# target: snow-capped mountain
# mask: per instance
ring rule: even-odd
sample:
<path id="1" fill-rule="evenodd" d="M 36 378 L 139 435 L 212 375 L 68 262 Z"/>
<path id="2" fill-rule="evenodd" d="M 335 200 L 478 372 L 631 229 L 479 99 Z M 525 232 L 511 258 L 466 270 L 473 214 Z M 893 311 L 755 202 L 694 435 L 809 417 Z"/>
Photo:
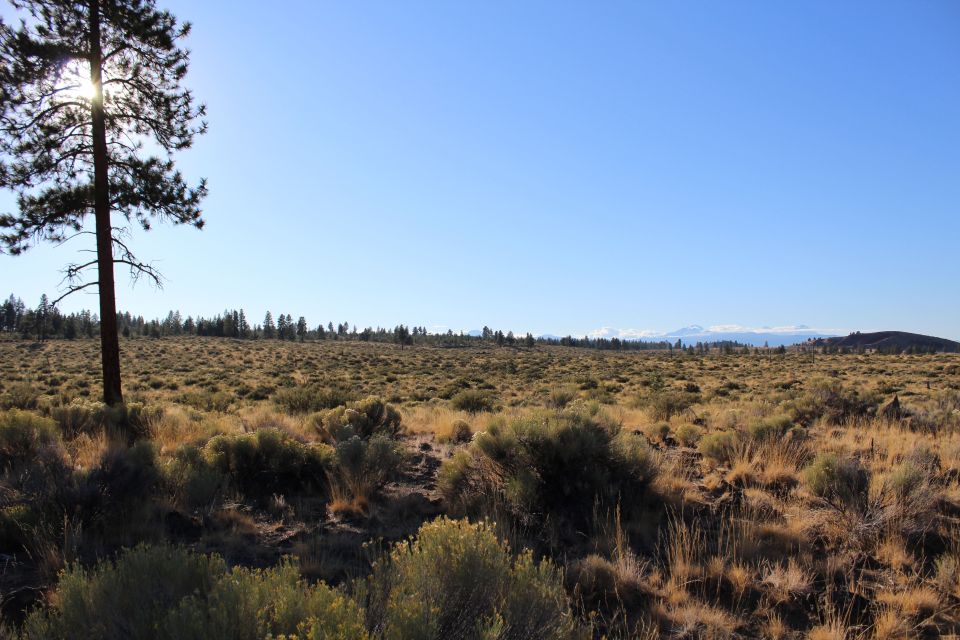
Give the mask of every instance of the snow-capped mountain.
<path id="1" fill-rule="evenodd" d="M 693 344 L 697 342 L 731 341 L 762 347 L 765 343 L 770 346 L 790 345 L 805 341 L 810 338 L 830 337 L 837 334 L 813 329 L 805 325 L 753 328 L 736 325 L 718 325 L 705 328 L 699 325 L 691 325 L 669 332 L 659 332 L 644 330 L 604 327 L 589 333 L 591 337 L 619 338 L 626 340 L 667 340 L 674 342 L 679 339 L 684 345 Z"/>

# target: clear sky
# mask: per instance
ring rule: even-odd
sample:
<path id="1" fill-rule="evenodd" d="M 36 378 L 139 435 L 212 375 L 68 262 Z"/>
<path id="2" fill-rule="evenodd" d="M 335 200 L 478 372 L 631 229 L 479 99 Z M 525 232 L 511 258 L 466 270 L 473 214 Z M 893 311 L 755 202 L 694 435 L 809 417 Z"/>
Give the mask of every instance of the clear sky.
<path id="1" fill-rule="evenodd" d="M 237 306 L 258 322 L 266 310 L 326 322 L 392 326 L 401 323 L 469 330 L 485 325 L 506 330 L 581 334 L 602 327 L 668 331 L 688 324 L 797 325 L 836 330 L 902 329 L 960 339 L 960 7 L 956 0 L 731 2 L 298 2 L 270 3 L 162 0 L 157 4 L 194 23 L 190 84 L 209 109 L 210 132 L 179 160 L 185 175 L 210 179 L 204 231 L 160 225 L 133 238 L 141 257 L 153 260 L 169 279 L 162 291 L 120 280 L 118 306 L 150 317 L 174 309 L 207 316 Z M 22 257 L 0 256 L 0 296 L 13 291 L 33 305 L 42 293 L 56 294 L 62 265 L 77 259 L 80 244 L 35 249 Z M 79 294 L 62 308 L 96 308 L 96 299 Z"/>

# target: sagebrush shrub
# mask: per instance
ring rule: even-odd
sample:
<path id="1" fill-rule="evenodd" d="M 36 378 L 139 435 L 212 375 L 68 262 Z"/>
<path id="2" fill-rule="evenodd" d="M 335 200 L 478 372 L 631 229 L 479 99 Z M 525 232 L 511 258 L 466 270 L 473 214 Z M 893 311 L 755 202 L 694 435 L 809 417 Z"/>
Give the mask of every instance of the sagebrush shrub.
<path id="1" fill-rule="evenodd" d="M 748 425 L 747 430 L 748 435 L 754 442 L 768 442 L 782 437 L 792 428 L 792 423 L 788 415 L 776 415 L 755 420 Z"/>
<path id="2" fill-rule="evenodd" d="M 453 396 L 450 401 L 452 409 L 472 413 L 476 413 L 493 411 L 494 407 L 494 402 L 492 397 L 487 393 L 483 391 L 475 389 L 464 389 Z"/>
<path id="3" fill-rule="evenodd" d="M 381 630 L 381 637 L 391 640 L 439 640 L 449 638 L 468 640 L 491 638 L 514 640 L 569 638 L 575 630 L 560 571 L 546 559 L 537 564 L 528 551 L 513 558 L 504 542 L 499 541 L 492 526 L 440 518 L 422 526 L 414 539 L 396 545 L 390 553 L 376 562 L 366 587 L 370 628 Z"/>
<path id="4" fill-rule="evenodd" d="M 37 456 L 40 450 L 58 442 L 57 426 L 54 421 L 31 412 L 17 409 L 11 409 L 0 412 L 0 470 L 17 466 L 28 462 Z"/>
<path id="5" fill-rule="evenodd" d="M 856 458 L 841 457 L 833 453 L 822 453 L 817 455 L 803 474 L 808 487 L 813 494 L 836 503 L 848 506 L 858 506 L 865 500 L 869 486 L 869 475 Z"/>
<path id="6" fill-rule="evenodd" d="M 356 397 L 347 390 L 337 387 L 327 387 L 316 385 L 305 386 L 287 387 L 277 390 L 273 397 L 274 402 L 281 408 L 290 413 L 298 414 L 309 413 L 331 409 L 345 405 Z"/>
<path id="7" fill-rule="evenodd" d="M 402 433 L 402 417 L 394 407 L 376 398 L 371 397 L 366 399 L 331 409 L 313 416 L 313 424 L 324 441 L 333 444 L 356 436 L 362 439 L 368 439 L 377 434 L 394 437 Z"/>
<path id="8" fill-rule="evenodd" d="M 25 640 L 99 638 L 106 640 L 209 640 L 256 640 L 290 634 L 302 638 L 320 638 L 334 640 L 361 640 L 367 637 L 362 610 L 342 593 L 323 584 L 311 585 L 301 579 L 296 565 L 288 560 L 271 569 L 228 568 L 219 557 L 196 554 L 177 547 L 162 546 L 150 547 L 140 546 L 124 553 L 116 562 L 104 562 L 90 571 L 73 564 L 62 574 L 50 607 L 33 612 L 26 620 L 23 636 Z"/>
<path id="9" fill-rule="evenodd" d="M 708 434 L 701 438 L 698 447 L 701 454 L 705 457 L 719 464 L 724 464 L 729 463 L 734 453 L 739 442 L 739 436 L 737 432 L 731 431 L 721 431 Z"/>
<path id="10" fill-rule="evenodd" d="M 876 413 L 879 403 L 878 397 L 872 393 L 862 392 L 855 388 L 845 386 L 838 380 L 820 378 L 811 381 L 803 395 L 789 402 L 785 406 L 791 420 L 807 426 L 820 419 L 829 424 L 841 424 L 851 420 L 868 417 Z"/>
<path id="11" fill-rule="evenodd" d="M 176 547 L 148 547 L 140 546 L 127 552 L 115 562 L 105 562 L 89 570 L 77 565 L 70 565 L 61 576 L 49 609 L 33 611 L 24 624 L 24 638 L 28 640 L 96 638 L 107 640 L 146 640 L 158 637 L 161 620 L 180 600 L 194 593 L 208 593 L 216 581 L 226 573 L 226 567 L 220 557 L 197 555 Z"/>
<path id="12" fill-rule="evenodd" d="M 674 390 L 661 390 L 650 395 L 645 401 L 647 408 L 654 420 L 667 421 L 673 416 L 681 414 L 695 404 L 700 401 L 700 394 Z"/>
<path id="13" fill-rule="evenodd" d="M 11 385 L 0 397 L 0 408 L 5 409 L 11 409 L 32 410 L 38 407 L 40 397 L 39 393 L 31 384 L 24 382 Z"/>
<path id="14" fill-rule="evenodd" d="M 576 385 L 568 384 L 552 389 L 549 394 L 547 401 L 547 406 L 553 407 L 559 409 L 563 409 L 579 396 L 579 391 Z"/>
<path id="15" fill-rule="evenodd" d="M 693 447 L 697 445 L 701 438 L 703 433 L 702 429 L 697 425 L 690 423 L 685 423 L 676 428 L 675 435 L 676 439 L 684 446 Z"/>
<path id="16" fill-rule="evenodd" d="M 656 467 L 651 452 L 642 438 L 624 430 L 601 414 L 579 409 L 560 412 L 544 411 L 507 421 L 495 420 L 482 432 L 478 433 L 469 447 L 459 452 L 442 466 L 439 475 L 440 487 L 454 512 L 482 515 L 492 514 L 495 508 L 505 508 L 523 524 L 541 524 L 546 517 L 556 524 L 567 522 L 579 527 L 591 521 L 597 503 L 611 508 L 622 495 L 629 495 L 633 502 L 655 475 Z"/>
<path id="17" fill-rule="evenodd" d="M 228 477 L 242 493 L 252 497 L 262 497 L 309 489 L 321 489 L 325 487 L 326 472 L 332 467 L 333 450 L 327 445 L 310 445 L 296 441 L 286 433 L 273 429 L 262 429 L 253 433 L 234 435 L 218 435 L 209 440 L 203 450 L 204 459 L 212 468 Z"/>
<path id="18" fill-rule="evenodd" d="M 165 488 L 175 503 L 189 510 L 212 506 L 229 482 L 229 477 L 225 474 L 207 463 L 202 448 L 195 445 L 185 444 L 177 448 L 163 466 L 162 470 Z"/>

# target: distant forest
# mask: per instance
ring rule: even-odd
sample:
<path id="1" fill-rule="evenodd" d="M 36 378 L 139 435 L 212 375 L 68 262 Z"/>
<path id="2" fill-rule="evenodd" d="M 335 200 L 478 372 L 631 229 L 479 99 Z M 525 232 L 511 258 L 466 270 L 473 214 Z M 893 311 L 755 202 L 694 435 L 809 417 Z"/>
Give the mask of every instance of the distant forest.
<path id="1" fill-rule="evenodd" d="M 250 323 L 244 310 L 227 310 L 211 318 L 184 316 L 178 311 L 170 311 L 165 318 L 147 320 L 143 316 L 124 312 L 117 313 L 118 329 L 125 338 L 158 338 L 168 336 L 204 336 L 251 340 L 277 340 L 300 341 L 339 340 L 389 343 L 402 345 L 427 345 L 445 347 L 462 347 L 483 344 L 516 347 L 532 347 L 536 345 L 548 345 L 624 351 L 675 350 L 698 354 L 718 351 L 723 353 L 750 352 L 751 346 L 731 341 L 703 342 L 686 345 L 680 342 L 625 340 L 616 338 L 566 337 L 536 337 L 529 333 L 521 336 L 484 326 L 479 336 L 459 332 L 431 333 L 425 327 L 400 324 L 392 328 L 368 327 L 361 329 L 347 322 L 310 325 L 303 315 L 294 320 L 291 314 L 267 312 L 261 323 Z M 0 333 L 35 340 L 93 338 L 99 335 L 99 317 L 87 310 L 65 314 L 49 303 L 47 296 L 43 295 L 36 308 L 28 308 L 21 299 L 12 294 L 0 307 Z"/>

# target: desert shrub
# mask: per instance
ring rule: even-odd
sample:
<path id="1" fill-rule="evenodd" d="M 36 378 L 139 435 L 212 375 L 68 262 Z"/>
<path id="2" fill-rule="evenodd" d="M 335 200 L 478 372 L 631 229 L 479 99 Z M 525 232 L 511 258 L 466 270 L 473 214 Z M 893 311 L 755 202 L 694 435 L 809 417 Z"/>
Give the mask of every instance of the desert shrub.
<path id="1" fill-rule="evenodd" d="M 178 403 L 189 406 L 202 411 L 215 412 L 226 412 L 234 400 L 232 394 L 222 391 L 198 390 L 194 390 L 179 394 Z"/>
<path id="2" fill-rule="evenodd" d="M 290 638 L 334 640 L 363 640 L 367 637 L 362 610 L 344 594 L 321 583 L 312 585 L 301 579 L 297 565 L 285 559 L 278 567 L 267 569 L 236 568 L 213 584 L 209 592 L 188 596 L 158 624 L 159 637 L 180 640 L 258 640 L 293 634 Z"/>
<path id="3" fill-rule="evenodd" d="M 155 447 L 151 441 L 142 440 L 129 447 L 112 448 L 105 452 L 96 466 L 78 477 L 79 489 L 82 494 L 96 496 L 95 500 L 86 500 L 86 509 L 99 525 L 108 530 L 113 523 L 131 521 L 135 512 L 150 509 L 150 498 L 155 492 L 161 478 L 157 464 Z"/>
<path id="4" fill-rule="evenodd" d="M 701 439 L 698 447 L 701 454 L 706 458 L 711 460 L 716 463 L 721 464 L 729 463 L 734 453 L 739 442 L 739 433 L 732 431 L 720 431 L 705 435 Z"/>
<path id="5" fill-rule="evenodd" d="M 817 455 L 804 473 L 804 478 L 809 489 L 813 494 L 833 502 L 838 505 L 853 506 L 859 505 L 866 497 L 869 486 L 869 475 L 856 458 L 841 457 L 833 453 L 822 453 Z"/>
<path id="6" fill-rule="evenodd" d="M 229 482 L 228 476 L 208 464 L 204 456 L 203 449 L 195 445 L 187 444 L 177 448 L 169 459 L 165 461 L 162 469 L 165 488 L 176 504 L 190 510 L 211 506 Z"/>
<path id="7" fill-rule="evenodd" d="M 90 570 L 74 565 L 69 566 L 61 576 L 49 609 L 33 611 L 24 624 L 24 639 L 88 638 L 117 639 L 152 639 L 158 636 L 159 624 L 168 611 L 182 599 L 194 593 L 209 593 L 214 583 L 227 571 L 223 561 L 215 556 L 197 555 L 176 547 L 145 547 L 141 546 L 127 552 L 115 562 L 105 562 Z"/>
<path id="8" fill-rule="evenodd" d="M 492 527 L 484 523 L 477 524 L 441 518 L 422 526 L 414 539 L 396 545 L 390 553 L 376 562 L 367 583 L 368 621 L 370 628 L 381 630 L 385 639 L 412 640 L 499 638 L 503 640 L 537 638 L 569 638 L 575 632 L 572 617 L 559 570 L 547 560 L 535 563 L 529 551 L 513 558 L 504 542 L 499 541 Z"/>
<path id="9" fill-rule="evenodd" d="M 354 399 L 354 395 L 348 391 L 339 387 L 325 387 L 317 385 L 310 385 L 280 388 L 274 395 L 273 400 L 278 406 L 290 413 L 298 414 L 322 411 L 342 406 Z"/>
<path id="10" fill-rule="evenodd" d="M 747 428 L 747 434 L 754 442 L 768 442 L 783 437 L 792 426 L 789 416 L 783 415 L 777 415 L 756 420 L 750 423 Z"/>
<path id="11" fill-rule="evenodd" d="M 402 453 L 395 441 L 383 434 L 378 434 L 366 440 L 357 436 L 338 442 L 335 449 L 336 469 L 333 475 L 336 480 L 339 501 L 349 499 L 354 508 L 361 509 L 365 506 L 368 498 L 398 473 L 402 458 Z"/>
<path id="12" fill-rule="evenodd" d="M 453 396 L 450 401 L 452 409 L 474 413 L 478 413 L 488 411 L 493 411 L 494 406 L 494 402 L 491 396 L 487 393 L 483 391 L 474 389 L 464 389 Z"/>
<path id="13" fill-rule="evenodd" d="M 231 482 L 244 494 L 251 497 L 261 497 L 309 489 L 320 489 L 325 487 L 326 472 L 332 467 L 333 455 L 332 449 L 325 445 L 310 445 L 299 442 L 282 432 L 274 429 L 262 429 L 253 433 L 234 435 L 218 435 L 208 441 L 203 450 L 203 458 L 212 468 L 230 478 Z"/>
<path id="14" fill-rule="evenodd" d="M 469 381 L 463 378 L 457 378 L 449 383 L 439 392 L 438 397 L 445 400 L 449 400 L 459 392 L 464 389 L 468 389 L 472 386 Z"/>
<path id="15" fill-rule="evenodd" d="M 622 495 L 629 495 L 633 503 L 656 473 L 656 467 L 651 452 L 642 438 L 620 429 L 600 413 L 591 414 L 588 408 L 558 412 L 538 412 L 509 421 L 495 420 L 476 436 L 470 446 L 445 462 L 439 473 L 439 485 L 453 511 L 480 515 L 491 513 L 496 506 L 504 508 L 522 523 L 541 525 L 546 518 L 557 524 L 568 522 L 578 527 L 590 522 L 597 503 L 611 508 Z"/>
<path id="16" fill-rule="evenodd" d="M 84 433 L 90 434 L 104 427 L 107 420 L 107 412 L 105 403 L 91 401 L 77 398 L 69 403 L 55 406 L 50 409 L 50 415 L 58 424 L 65 437 L 72 438 Z"/>
<path id="17" fill-rule="evenodd" d="M 676 428 L 675 435 L 676 439 L 684 446 L 693 447 L 697 445 L 702 436 L 702 429 L 697 425 L 689 423 L 685 423 Z"/>
<path id="18" fill-rule="evenodd" d="M 546 402 L 547 406 L 560 409 L 565 407 L 578 397 L 579 393 L 577 385 L 568 384 L 552 389 L 549 394 Z"/>
<path id="19" fill-rule="evenodd" d="M 24 626 L 24 639 L 95 638 L 112 639 L 225 639 L 254 640 L 284 634 L 295 634 L 304 638 L 344 639 L 366 638 L 361 609 L 344 595 L 322 584 L 311 586 L 301 580 L 296 565 L 286 561 L 276 568 L 263 570 L 236 568 L 229 572 L 220 557 L 195 554 L 180 548 L 163 546 L 149 547 L 139 546 L 125 553 L 115 562 L 105 562 L 90 570 L 72 565 L 62 574 L 50 608 L 31 613 Z"/>
<path id="20" fill-rule="evenodd" d="M 922 467 L 911 460 L 908 459 L 896 466 L 889 475 L 886 480 L 886 488 L 899 498 L 905 498 L 917 491 L 927 481 L 927 476 Z"/>
<path id="21" fill-rule="evenodd" d="M 40 514 L 28 504 L 18 504 L 0 508 L 0 552 L 14 554 L 26 549 L 29 543 L 30 531 L 37 526 Z"/>
<path id="22" fill-rule="evenodd" d="M 679 415 L 695 404 L 700 401 L 700 396 L 694 393 L 672 390 L 662 390 L 653 393 L 647 397 L 644 403 L 654 420 L 666 421 L 675 415 Z"/>
<path id="23" fill-rule="evenodd" d="M 843 386 L 840 381 L 820 378 L 812 381 L 803 395 L 787 403 L 785 407 L 792 421 L 808 426 L 820 418 L 828 424 L 840 424 L 855 419 L 866 417 L 875 414 L 880 400 L 872 393 L 862 393 L 857 389 Z"/>
<path id="24" fill-rule="evenodd" d="M 355 436 L 365 440 L 379 434 L 394 437 L 402 433 L 402 419 L 400 413 L 391 405 L 376 398 L 371 397 L 364 400 L 354 402 L 319 413 L 313 417 L 313 424 L 324 441 L 332 444 L 348 440 Z"/>
<path id="25" fill-rule="evenodd" d="M 461 419 L 457 419 L 451 424 L 448 430 L 437 433 L 437 441 L 441 443 L 453 442 L 454 443 L 465 443 L 471 440 L 473 433 L 469 423 Z"/>
<path id="26" fill-rule="evenodd" d="M 653 441 L 666 442 L 670 435 L 671 430 L 669 422 L 657 422 L 647 426 L 644 431 L 648 438 Z"/>
<path id="27" fill-rule="evenodd" d="M 40 450 L 53 444 L 58 441 L 56 424 L 53 420 L 39 416 L 33 412 L 15 409 L 0 412 L 0 469 L 10 468 L 29 461 L 36 457 Z"/>
<path id="28" fill-rule="evenodd" d="M 39 393 L 31 384 L 24 382 L 11 385 L 0 397 L 0 408 L 5 409 L 11 409 L 32 410 L 38 407 L 40 397 Z"/>

